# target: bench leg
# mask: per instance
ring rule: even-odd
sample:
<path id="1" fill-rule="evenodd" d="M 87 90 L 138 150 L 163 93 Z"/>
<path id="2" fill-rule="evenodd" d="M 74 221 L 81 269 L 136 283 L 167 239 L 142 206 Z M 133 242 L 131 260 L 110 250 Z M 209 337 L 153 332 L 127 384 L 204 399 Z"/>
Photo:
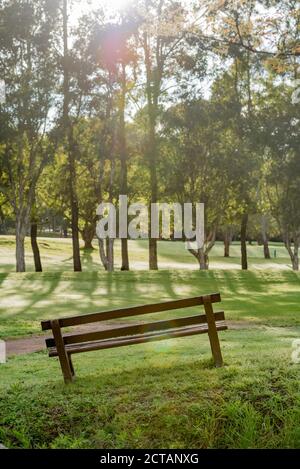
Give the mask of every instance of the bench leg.
<path id="1" fill-rule="evenodd" d="M 61 332 L 61 330 L 58 319 L 53 321 L 51 321 L 51 325 L 58 355 L 65 383 L 67 384 L 72 382 L 74 375 L 74 371 L 71 359 L 68 355 L 66 351 L 65 346 Z"/>
<path id="2" fill-rule="evenodd" d="M 71 372 L 74 380 L 75 376 L 75 373 L 73 364 L 72 359 L 70 354 L 68 354 L 68 356 Z"/>
<path id="3" fill-rule="evenodd" d="M 212 353 L 216 367 L 223 367 L 223 360 L 220 345 L 217 328 L 216 327 L 214 314 L 210 296 L 206 296 L 204 299 L 204 306 L 207 319 L 208 328 L 208 332 L 210 343 Z"/>

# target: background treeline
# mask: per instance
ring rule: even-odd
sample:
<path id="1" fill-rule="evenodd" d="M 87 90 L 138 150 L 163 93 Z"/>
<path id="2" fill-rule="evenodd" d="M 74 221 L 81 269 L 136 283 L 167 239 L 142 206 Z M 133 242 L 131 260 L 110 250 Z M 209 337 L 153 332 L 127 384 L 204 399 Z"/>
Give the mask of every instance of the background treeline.
<path id="1" fill-rule="evenodd" d="M 210 251 L 217 239 L 224 239 L 224 255 L 229 257 L 232 238 L 241 240 L 241 267 L 247 270 L 247 240 L 256 239 L 262 244 L 265 257 L 269 258 L 268 239 L 273 236 L 283 241 L 289 253 L 294 270 L 299 270 L 298 252 L 300 240 L 300 180 L 298 79 L 299 75 L 299 3 L 293 0 L 219 1 L 134 0 L 118 13 L 97 5 L 84 11 L 83 2 L 63 0 L 0 0 L 0 78 L 6 82 L 6 102 L 0 105 L 0 225 L 2 233 L 16 231 L 16 268 L 19 273 L 25 271 L 24 239 L 30 232 L 36 270 L 43 270 L 37 240 L 38 228 L 66 236 L 69 229 L 72 234 L 74 270 L 81 271 L 80 236 L 84 240 L 85 248 L 92 248 L 97 219 L 96 206 L 103 201 L 117 203 L 120 194 L 128 195 L 130 202 L 204 202 L 206 207 L 206 231 L 204 248 L 190 250 L 202 269 L 208 268 Z M 114 241 L 99 240 L 99 254 L 106 271 L 114 270 Z M 157 239 L 149 239 L 149 269 L 157 269 Z M 122 271 L 131 268 L 127 240 L 122 240 Z"/>

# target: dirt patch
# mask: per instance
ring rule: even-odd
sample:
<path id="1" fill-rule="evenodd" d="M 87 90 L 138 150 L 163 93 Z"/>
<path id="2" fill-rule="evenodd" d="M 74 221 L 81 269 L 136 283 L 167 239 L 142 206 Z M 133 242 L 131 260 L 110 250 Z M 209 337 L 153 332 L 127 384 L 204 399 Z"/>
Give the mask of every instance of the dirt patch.
<path id="1" fill-rule="evenodd" d="M 16 355 L 21 355 L 28 354 L 45 350 L 45 337 L 50 336 L 33 335 L 35 336 L 26 337 L 21 339 L 17 339 L 11 340 L 6 341 L 6 346 L 7 356 L 10 357 Z M 102 323 L 97 326 L 97 323 L 86 325 L 87 326 L 73 327 L 72 332 L 82 333 L 95 331 L 95 329 L 100 330 L 107 330 L 112 327 L 112 323 Z M 232 330 L 236 330 L 251 329 L 259 327 L 258 325 L 250 322 L 242 321 L 227 321 L 228 328 Z M 114 323 L 113 326 L 125 326 L 131 324 L 121 323 Z"/>
<path id="2" fill-rule="evenodd" d="M 46 349 L 45 340 L 46 338 L 51 336 L 51 331 L 46 335 L 31 335 L 31 336 L 19 339 L 14 339 L 6 341 L 6 351 L 8 357 L 15 355 L 20 355 L 32 353 L 44 350 Z M 74 327 L 72 329 L 72 333 L 81 333 L 92 332 L 96 330 L 107 330 L 115 326 L 123 326 L 130 325 L 127 323 L 108 323 L 102 322 L 100 323 L 95 323 L 82 326 Z"/>

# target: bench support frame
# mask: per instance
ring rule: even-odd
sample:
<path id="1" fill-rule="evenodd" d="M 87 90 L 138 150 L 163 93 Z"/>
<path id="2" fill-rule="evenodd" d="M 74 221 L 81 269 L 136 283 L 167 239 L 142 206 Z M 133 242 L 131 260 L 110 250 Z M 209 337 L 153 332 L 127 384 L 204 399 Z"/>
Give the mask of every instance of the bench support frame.
<path id="1" fill-rule="evenodd" d="M 216 367 L 223 367 L 223 361 L 220 344 L 219 340 L 218 333 L 215 321 L 213 309 L 210 295 L 208 295 L 203 297 L 204 307 L 207 319 L 208 329 L 208 334 L 212 353 Z"/>
<path id="2" fill-rule="evenodd" d="M 53 334 L 60 363 L 65 383 L 67 384 L 72 382 L 75 377 L 74 367 L 72 362 L 71 355 L 66 352 L 66 350 L 63 337 L 61 332 L 61 328 L 58 320 L 51 321 L 51 326 Z"/>

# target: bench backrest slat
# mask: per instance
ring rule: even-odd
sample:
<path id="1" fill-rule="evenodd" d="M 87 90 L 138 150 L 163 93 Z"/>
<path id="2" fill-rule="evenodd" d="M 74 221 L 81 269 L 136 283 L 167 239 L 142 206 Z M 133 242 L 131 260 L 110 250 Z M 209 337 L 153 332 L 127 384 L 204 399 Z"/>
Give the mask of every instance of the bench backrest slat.
<path id="1" fill-rule="evenodd" d="M 142 324 L 136 324 L 131 326 L 119 327 L 112 329 L 105 330 L 86 333 L 67 335 L 63 337 L 65 345 L 68 345 L 92 341 L 108 339 L 141 334 L 145 334 L 151 332 L 168 330 L 181 327 L 207 323 L 207 319 L 206 315 L 195 315 L 195 316 L 179 318 L 172 320 L 159 321 Z M 216 312 L 214 315 L 215 321 L 222 321 L 225 319 L 224 312 Z M 46 344 L 48 348 L 55 347 L 55 341 L 52 337 L 46 340 Z"/>
<path id="2" fill-rule="evenodd" d="M 98 313 L 84 315 L 80 316 L 60 318 L 59 323 L 60 327 L 66 327 L 104 321 L 108 320 L 121 318 L 168 311 L 196 306 L 199 305 L 203 305 L 205 296 L 197 297 L 155 304 L 144 305 L 142 306 L 137 306 L 110 311 L 106 311 Z M 221 297 L 219 293 L 215 293 L 210 295 L 209 294 L 211 303 L 221 302 Z M 51 321 L 41 321 L 42 330 L 51 330 Z"/>

